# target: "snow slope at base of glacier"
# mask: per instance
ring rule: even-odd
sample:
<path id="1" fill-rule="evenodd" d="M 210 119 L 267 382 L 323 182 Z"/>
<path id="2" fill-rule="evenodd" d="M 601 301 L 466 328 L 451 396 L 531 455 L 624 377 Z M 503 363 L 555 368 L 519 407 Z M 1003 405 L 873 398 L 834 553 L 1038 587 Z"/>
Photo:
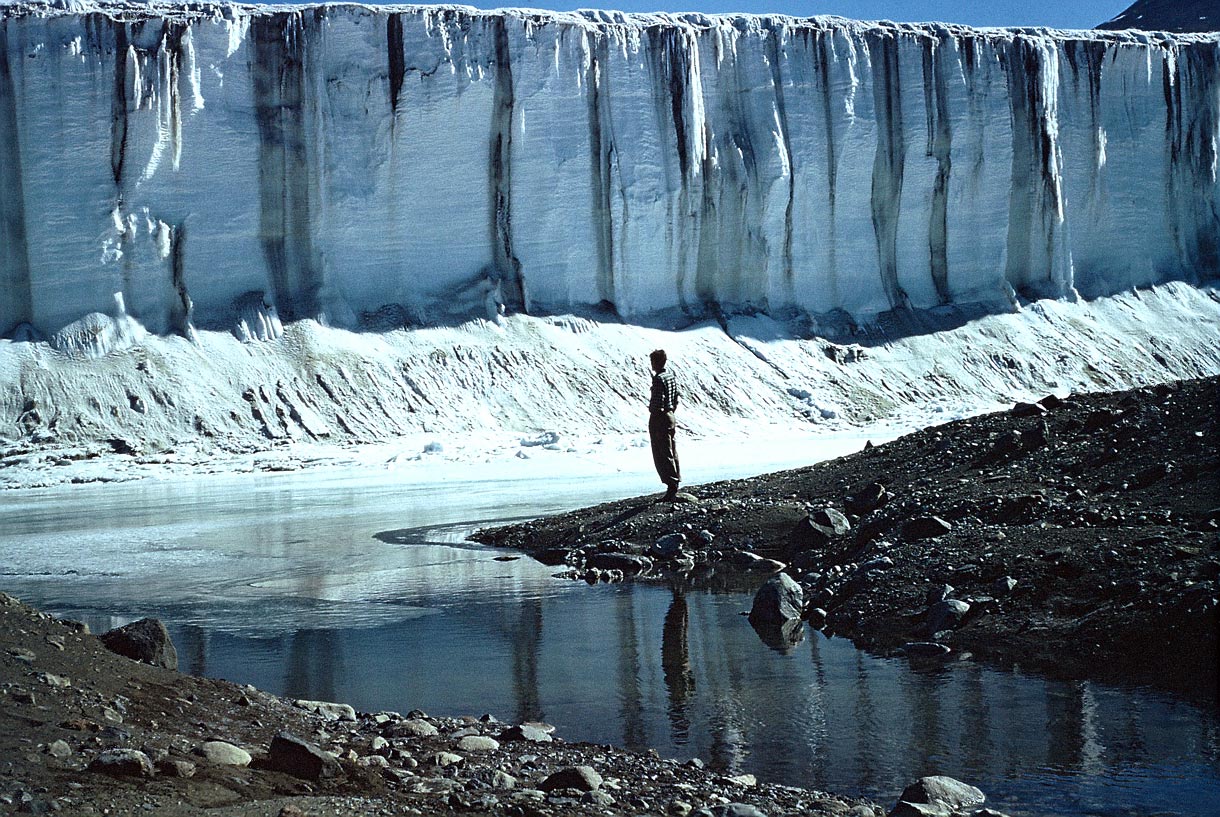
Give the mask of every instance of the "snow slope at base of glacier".
<path id="1" fill-rule="evenodd" d="M 654 481 L 645 435 L 649 350 L 667 348 L 683 394 L 679 416 L 685 477 L 694 482 L 728 473 L 747 474 L 815 461 L 907 430 L 1055 393 L 1112 389 L 1220 373 L 1220 291 L 1176 282 L 1093 300 L 1033 302 L 1015 313 L 974 317 L 946 314 L 938 331 L 887 333 L 884 324 L 857 330 L 856 342 L 836 343 L 810 333 L 810 327 L 757 314 L 659 328 L 584 318 L 519 316 L 422 329 L 357 334 L 301 319 L 267 342 L 240 342 L 231 333 L 198 332 L 194 340 L 139 331 L 135 322 L 108 353 L 95 356 L 56 349 L 44 342 L 0 341 L 0 382 L 15 385 L 0 392 L 0 487 L 29 487 L 63 482 L 169 477 L 189 471 L 293 470 L 320 463 L 394 469 L 402 481 L 443 481 L 497 476 L 605 478 L 617 472 L 634 475 L 631 490 L 648 490 Z"/>
<path id="2" fill-rule="evenodd" d="M 46 337 L 122 298 L 129 314 L 155 334 L 228 328 L 254 313 L 355 328 L 499 311 L 561 314 L 601 305 L 627 320 L 672 308 L 693 316 L 750 311 L 868 316 L 895 308 L 977 303 L 1008 310 L 1017 298 L 1099 296 L 1170 279 L 1205 280 L 1220 274 L 1220 188 L 1216 178 L 1220 121 L 1220 36 L 990 29 L 778 17 L 483 11 L 460 7 L 176 5 L 117 2 L 0 5 L 0 333 Z"/>

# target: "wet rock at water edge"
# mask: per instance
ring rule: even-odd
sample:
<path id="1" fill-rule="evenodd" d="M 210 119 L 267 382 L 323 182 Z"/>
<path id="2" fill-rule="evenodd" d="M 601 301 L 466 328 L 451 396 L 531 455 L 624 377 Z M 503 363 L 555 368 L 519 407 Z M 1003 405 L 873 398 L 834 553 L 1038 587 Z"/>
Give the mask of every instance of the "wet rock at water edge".
<path id="1" fill-rule="evenodd" d="M 751 624 L 762 642 L 770 648 L 782 654 L 787 655 L 792 653 L 796 646 L 800 644 L 804 637 L 804 623 L 799 619 L 792 619 L 779 623 L 759 623 L 752 620 Z"/>
<path id="2" fill-rule="evenodd" d="M 316 746 L 287 732 L 280 732 L 273 739 L 270 745 L 268 755 L 263 765 L 270 770 L 282 772 L 304 780 L 316 780 L 341 775 L 341 768 L 336 760 Z"/>
<path id="3" fill-rule="evenodd" d="M 790 620 L 801 618 L 804 605 L 804 593 L 800 585 L 786 574 L 780 573 L 770 579 L 756 592 L 749 617 L 751 623 L 757 626 L 771 624 L 778 625 Z"/>
<path id="4" fill-rule="evenodd" d="M 971 604 L 955 599 L 947 599 L 934 605 L 927 611 L 926 630 L 931 633 L 936 633 L 953 628 L 960 624 L 971 609 Z"/>
<path id="5" fill-rule="evenodd" d="M 627 575 L 637 575 L 646 572 L 652 568 L 652 561 L 648 556 L 616 552 L 596 553 L 587 558 L 586 565 L 591 568 L 609 571 L 618 570 Z"/>
<path id="6" fill-rule="evenodd" d="M 603 781 L 601 776 L 592 767 L 585 765 L 579 765 L 562 769 L 550 775 L 539 785 L 539 789 L 545 792 L 549 792 L 562 789 L 572 789 L 583 792 L 599 790 Z"/>
<path id="7" fill-rule="evenodd" d="M 176 650 L 165 626 L 160 620 L 153 618 L 145 618 L 127 625 L 110 630 L 100 636 L 103 645 L 112 652 L 139 661 L 173 670 L 178 669 L 178 659 Z"/>
<path id="8" fill-rule="evenodd" d="M 155 773 L 151 759 L 143 752 L 132 749 L 115 748 L 103 751 L 89 764 L 88 770 L 113 776 L 128 777 L 152 777 Z"/>
<path id="9" fill-rule="evenodd" d="M 983 804 L 986 798 L 983 792 L 977 788 L 947 776 L 930 776 L 921 778 L 904 789 L 895 808 L 889 813 L 889 817 L 949 817 Z"/>

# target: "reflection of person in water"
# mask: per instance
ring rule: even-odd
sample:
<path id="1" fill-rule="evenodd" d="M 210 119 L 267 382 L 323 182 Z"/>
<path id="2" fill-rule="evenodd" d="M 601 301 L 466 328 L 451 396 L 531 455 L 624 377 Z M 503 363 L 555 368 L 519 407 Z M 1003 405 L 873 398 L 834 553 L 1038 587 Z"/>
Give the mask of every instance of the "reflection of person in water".
<path id="1" fill-rule="evenodd" d="M 673 599 L 664 619 L 662 638 L 662 667 L 669 698 L 668 710 L 675 742 L 684 743 L 689 733 L 690 722 L 686 714 L 688 701 L 695 689 L 695 679 L 690 664 L 688 640 L 688 608 L 683 592 L 675 587 L 673 591 Z"/>

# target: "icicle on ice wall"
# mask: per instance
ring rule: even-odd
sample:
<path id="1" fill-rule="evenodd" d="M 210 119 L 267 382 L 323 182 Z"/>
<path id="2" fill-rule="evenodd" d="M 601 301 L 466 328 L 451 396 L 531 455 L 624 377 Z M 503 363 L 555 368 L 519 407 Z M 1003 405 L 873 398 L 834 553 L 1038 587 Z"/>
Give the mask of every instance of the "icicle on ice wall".
<path id="1" fill-rule="evenodd" d="M 47 335 L 91 312 L 111 312 L 118 292 L 131 315 L 158 333 L 250 324 L 252 303 L 269 316 L 363 326 L 519 311 L 607 309 L 626 317 L 675 308 L 696 316 L 743 310 L 869 315 L 891 309 L 977 302 L 1008 310 L 1019 298 L 1095 296 L 1172 278 L 1202 281 L 1220 274 L 1220 186 L 1220 36 L 987 30 L 777 17 L 486 12 L 458 8 L 326 6 L 268 10 L 218 4 L 158 11 L 136 6 L 77 12 L 16 5 L 0 8 L 0 333 L 27 323 Z"/>

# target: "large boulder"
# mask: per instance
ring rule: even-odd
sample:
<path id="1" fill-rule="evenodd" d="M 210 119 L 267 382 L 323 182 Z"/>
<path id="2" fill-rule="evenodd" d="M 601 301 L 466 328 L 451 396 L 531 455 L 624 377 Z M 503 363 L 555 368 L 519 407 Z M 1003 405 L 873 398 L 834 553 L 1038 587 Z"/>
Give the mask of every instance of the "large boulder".
<path id="1" fill-rule="evenodd" d="M 599 790 L 604 780 L 593 768 L 586 765 L 580 765 L 562 769 L 550 775 L 538 786 L 541 791 L 548 792 L 563 789 L 572 789 L 584 792 Z"/>
<path id="2" fill-rule="evenodd" d="M 895 808 L 889 813 L 889 817 L 947 817 L 982 804 L 986 799 L 984 793 L 977 788 L 946 776 L 930 776 L 921 778 L 904 789 Z"/>
<path id="3" fill-rule="evenodd" d="M 787 574 L 780 573 L 770 579 L 756 592 L 749 617 L 750 622 L 757 627 L 768 624 L 781 625 L 787 621 L 801 618 L 804 605 L 804 594 L 801 586 Z"/>
<path id="4" fill-rule="evenodd" d="M 280 732 L 272 739 L 264 767 L 270 770 L 279 771 L 301 779 L 314 781 L 339 775 L 342 769 L 334 758 L 314 745 L 287 732 Z"/>
<path id="5" fill-rule="evenodd" d="M 178 669 L 178 656 L 165 626 L 160 620 L 153 618 L 145 618 L 127 625 L 110 630 L 100 636 L 103 645 L 112 652 L 139 661 L 173 670 Z"/>
<path id="6" fill-rule="evenodd" d="M 928 611 L 926 621 L 926 628 L 929 633 L 935 633 L 957 627 L 963 620 L 970 610 L 970 605 L 966 602 L 954 599 L 946 599 L 931 606 Z"/>
<path id="7" fill-rule="evenodd" d="M 88 770 L 118 777 L 152 777 L 155 773 L 152 761 L 144 752 L 127 748 L 112 748 L 102 752 L 89 763 Z"/>
<path id="8" fill-rule="evenodd" d="M 789 536 L 790 546 L 797 551 L 824 547 L 834 538 L 847 534 L 851 528 L 850 523 L 842 513 L 832 508 L 823 508 L 812 512 L 795 525 Z"/>
<path id="9" fill-rule="evenodd" d="M 626 575 L 634 575 L 647 572 L 652 566 L 652 560 L 646 556 L 628 553 L 616 552 L 608 552 L 606 553 L 596 553 L 589 556 L 586 561 L 586 566 L 603 570 L 620 570 Z"/>
<path id="10" fill-rule="evenodd" d="M 936 516 L 914 517 L 905 523 L 902 530 L 903 537 L 909 541 L 917 541 L 941 536 L 948 533 L 952 530 L 952 524 Z"/>

